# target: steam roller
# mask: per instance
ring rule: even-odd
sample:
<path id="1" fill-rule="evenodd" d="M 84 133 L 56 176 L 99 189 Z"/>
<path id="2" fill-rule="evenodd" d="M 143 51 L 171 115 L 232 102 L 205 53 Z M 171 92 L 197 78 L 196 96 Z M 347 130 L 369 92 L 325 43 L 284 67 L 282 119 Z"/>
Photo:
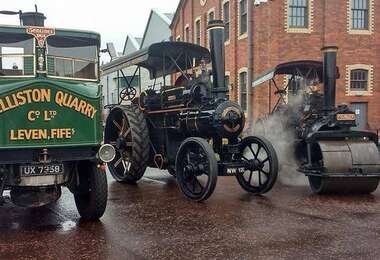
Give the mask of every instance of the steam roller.
<path id="1" fill-rule="evenodd" d="M 339 76 L 339 70 L 336 65 L 337 52 L 338 48 L 334 46 L 322 48 L 324 60 L 321 64 L 321 70 L 319 83 L 323 83 L 323 91 L 304 91 L 303 96 L 303 102 L 296 110 L 294 107 L 282 109 L 287 112 L 276 111 L 270 115 L 259 120 L 257 124 L 259 134 L 263 133 L 273 142 L 267 132 L 273 131 L 270 122 L 274 120 L 278 122 L 277 118 L 282 118 L 280 129 L 285 132 L 291 129 L 294 135 L 294 142 L 288 141 L 295 153 L 296 165 L 299 171 L 308 177 L 310 186 L 313 192 L 319 194 L 369 194 L 374 192 L 378 187 L 380 180 L 380 160 L 378 135 L 369 131 L 357 130 L 356 113 L 350 109 L 347 104 L 335 105 L 336 93 L 336 80 Z"/>
<path id="2" fill-rule="evenodd" d="M 316 193 L 321 194 L 333 193 L 356 194 L 368 194 L 373 192 L 377 189 L 380 179 L 380 158 L 379 151 L 377 147 L 378 141 L 378 136 L 370 132 L 353 130 L 356 125 L 356 114 L 346 105 L 335 105 L 336 93 L 336 67 L 337 47 L 327 47 L 322 50 L 324 54 L 323 74 L 324 92 L 319 100 L 323 101 L 322 110 L 309 111 L 309 113 L 301 122 L 302 127 L 298 128 L 298 136 L 301 137 L 301 141 L 296 147 L 296 155 L 303 162 L 299 169 L 308 176 L 311 189 Z M 309 108 L 313 103 L 312 98 L 309 98 Z M 306 154 L 308 158 L 303 158 L 302 154 Z"/>

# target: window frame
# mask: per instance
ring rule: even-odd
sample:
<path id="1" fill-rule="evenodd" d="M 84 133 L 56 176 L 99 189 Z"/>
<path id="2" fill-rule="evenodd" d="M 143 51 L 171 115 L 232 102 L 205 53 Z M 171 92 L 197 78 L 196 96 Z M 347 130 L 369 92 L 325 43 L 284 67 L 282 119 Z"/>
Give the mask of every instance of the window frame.
<path id="1" fill-rule="evenodd" d="M 238 72 L 238 101 L 244 112 L 247 113 L 248 109 L 248 68 L 241 68 Z M 242 82 L 242 74 L 245 74 L 245 85 L 244 92 L 242 91 L 243 89 Z M 243 107 L 242 98 L 243 98 L 242 95 L 245 95 L 245 102 L 246 106 L 245 108 Z"/>
<path id="2" fill-rule="evenodd" d="M 207 15 L 207 26 L 210 21 L 210 14 L 213 14 L 214 20 L 218 18 L 216 18 L 216 13 L 215 8 L 212 8 L 208 10 Z M 211 47 L 210 46 L 210 37 L 208 29 L 206 33 L 207 35 L 207 48 Z"/>
<path id="3" fill-rule="evenodd" d="M 369 30 L 370 10 L 370 0 L 348 0 L 351 1 L 351 11 L 350 9 L 351 15 L 351 29 L 354 30 Z M 364 8 L 360 9 L 357 7 L 355 8 L 355 2 L 358 6 L 365 3 L 367 7 L 365 10 Z M 359 21 L 360 21 L 360 24 L 363 24 L 363 27 L 359 27 Z M 355 27 L 355 23 L 356 21 L 356 26 L 358 26 L 358 27 Z M 359 4 L 360 2 L 358 1 L 364 1 Z M 356 12 L 356 17 L 355 15 Z M 362 15 L 365 14 L 367 15 Z"/>
<path id="4" fill-rule="evenodd" d="M 33 40 L 33 53 L 31 54 L 0 54 L 0 58 L 5 57 L 23 57 L 21 58 L 29 57 L 33 57 L 33 75 L 0 75 L 0 79 L 13 78 L 32 78 L 36 77 L 37 73 L 38 69 L 37 71 L 36 46 L 36 41 L 35 37 L 30 38 Z"/>
<path id="5" fill-rule="evenodd" d="M 99 60 L 99 50 L 97 50 L 97 56 L 95 60 L 76 58 L 66 57 L 49 55 L 48 52 L 48 45 L 46 48 L 45 62 L 46 60 L 46 76 L 47 78 L 60 79 L 79 81 L 96 82 L 100 81 L 99 72 L 100 67 Z M 54 64 L 56 64 L 56 60 L 57 58 L 63 60 L 71 60 L 72 62 L 73 73 L 73 77 L 58 76 L 50 75 L 49 76 L 48 69 L 48 65 L 47 63 L 48 57 L 54 59 Z M 95 79 L 80 78 L 74 77 L 75 71 L 75 61 L 82 62 L 93 62 L 95 66 Z"/>
<path id="6" fill-rule="evenodd" d="M 240 40 L 248 37 L 248 24 L 249 23 L 248 18 L 248 1 L 250 1 L 251 0 L 239 0 L 238 7 L 239 12 L 238 13 L 238 30 L 239 34 L 238 39 Z M 246 23 L 246 27 L 244 32 L 242 32 L 242 28 L 243 14 L 245 17 Z M 245 1 L 245 13 L 242 13 L 242 4 L 240 4 L 244 1 Z"/>
<path id="7" fill-rule="evenodd" d="M 313 32 L 313 28 L 314 16 L 313 18 L 314 10 L 314 0 L 306 0 L 308 8 L 307 13 L 307 27 L 294 27 L 290 25 L 290 4 L 292 0 L 285 0 L 285 31 L 288 33 L 309 33 L 309 34 Z"/>
<path id="8" fill-rule="evenodd" d="M 347 65 L 346 68 L 346 96 L 373 96 L 374 76 L 374 69 L 373 65 L 363 64 L 355 64 L 353 65 Z M 357 89 L 359 90 L 353 89 L 351 87 L 351 81 L 352 83 L 351 73 L 356 70 L 363 70 L 368 71 L 367 78 L 367 90 L 363 90 Z"/>
<path id="9" fill-rule="evenodd" d="M 191 43 L 191 38 L 190 40 L 191 33 L 189 24 L 186 24 L 184 28 L 184 41 L 190 43 Z"/>
<path id="10" fill-rule="evenodd" d="M 231 73 L 228 71 L 225 72 L 224 82 L 226 83 L 226 78 L 228 78 L 228 82 L 229 84 L 227 85 L 228 91 L 227 96 L 230 101 L 231 99 L 232 92 L 231 83 Z"/>
<path id="11" fill-rule="evenodd" d="M 225 37 L 224 41 L 225 45 L 226 45 L 230 44 L 231 34 L 231 7 L 230 0 L 224 0 L 222 3 L 221 14 L 222 12 L 222 19 L 225 26 Z M 228 3 L 228 22 L 226 22 L 225 17 L 225 5 L 227 5 Z"/>
<path id="12" fill-rule="evenodd" d="M 350 71 L 350 91 L 368 91 L 369 75 L 369 71 L 366 69 L 354 69 Z M 354 87 L 353 86 L 354 83 L 358 83 L 358 85 L 360 85 L 362 84 L 366 86 L 364 88 Z M 357 78 L 355 79 L 352 77 L 356 76 Z M 358 78 L 362 76 L 364 77 L 362 78 Z M 366 84 L 363 84 L 364 83 Z"/>
<path id="13" fill-rule="evenodd" d="M 374 1 L 372 0 L 368 0 L 368 29 L 353 28 L 353 11 L 352 13 L 353 7 L 353 0 L 347 0 L 347 29 L 349 34 L 369 35 L 373 33 L 374 31 L 374 24 L 375 26 L 374 19 Z"/>
<path id="14" fill-rule="evenodd" d="M 196 44 L 202 46 L 202 20 L 200 15 L 199 17 L 195 18 L 194 23 L 194 44 Z M 199 21 L 199 32 L 197 29 L 197 24 Z M 198 40 L 199 38 L 199 42 L 198 44 Z"/>

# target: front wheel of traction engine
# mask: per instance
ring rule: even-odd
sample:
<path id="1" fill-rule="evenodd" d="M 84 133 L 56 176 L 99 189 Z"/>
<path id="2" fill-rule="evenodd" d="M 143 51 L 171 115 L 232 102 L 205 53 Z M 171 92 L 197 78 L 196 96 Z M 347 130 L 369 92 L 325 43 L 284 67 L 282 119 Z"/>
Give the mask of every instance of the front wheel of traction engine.
<path id="1" fill-rule="evenodd" d="M 177 154 L 176 161 L 176 175 L 179 186 L 184 195 L 192 200 L 200 202 L 208 199 L 214 191 L 217 182 L 218 170 L 217 161 L 213 150 L 207 141 L 201 138 L 188 138 L 181 145 Z"/>
<path id="2" fill-rule="evenodd" d="M 101 171 L 96 164 L 88 161 L 82 161 L 77 167 L 77 180 L 78 182 L 74 194 L 75 202 L 79 213 L 83 219 L 88 220 L 97 220 L 102 217 L 105 211 L 107 203 L 107 197 L 108 189 L 106 173 Z"/>
<path id="3" fill-rule="evenodd" d="M 109 170 L 114 179 L 119 182 L 133 184 L 142 178 L 147 167 L 150 153 L 149 136 L 148 128 L 144 114 L 140 110 L 137 106 L 131 105 L 133 106 L 124 106 L 116 107 L 111 111 L 106 123 L 105 132 L 105 143 L 113 145 L 115 147 L 116 153 L 115 159 L 111 162 L 107 164 Z"/>
<path id="4" fill-rule="evenodd" d="M 259 195 L 269 192 L 273 187 L 277 179 L 278 173 L 278 160 L 277 155 L 273 147 L 269 141 L 262 137 L 251 136 L 243 139 L 241 145 L 240 153 L 238 156 L 240 160 L 243 160 L 246 165 L 244 173 L 238 173 L 236 177 L 241 187 L 248 192 Z"/>

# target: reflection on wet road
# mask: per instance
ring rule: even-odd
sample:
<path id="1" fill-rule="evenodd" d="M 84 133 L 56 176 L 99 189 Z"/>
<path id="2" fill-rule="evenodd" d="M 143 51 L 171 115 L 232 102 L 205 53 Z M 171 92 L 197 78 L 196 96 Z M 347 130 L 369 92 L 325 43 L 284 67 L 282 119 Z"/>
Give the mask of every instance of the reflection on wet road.
<path id="1" fill-rule="evenodd" d="M 380 191 L 371 196 L 354 196 L 350 197 L 328 196 L 315 196 L 310 193 L 308 187 L 286 187 L 278 184 L 272 192 L 264 197 L 255 197 L 248 194 L 241 189 L 233 177 L 219 178 L 215 193 L 206 203 L 198 204 L 185 199 L 178 189 L 175 180 L 168 175 L 150 171 L 138 185 L 132 186 L 121 185 L 109 178 L 109 202 L 106 214 L 100 222 L 92 223 L 81 222 L 76 211 L 72 195 L 66 190 L 58 203 L 41 209 L 28 209 L 18 208 L 8 203 L 0 209 L 0 259 L 322 259 L 330 258 L 355 259 L 378 259 L 380 254 Z"/>

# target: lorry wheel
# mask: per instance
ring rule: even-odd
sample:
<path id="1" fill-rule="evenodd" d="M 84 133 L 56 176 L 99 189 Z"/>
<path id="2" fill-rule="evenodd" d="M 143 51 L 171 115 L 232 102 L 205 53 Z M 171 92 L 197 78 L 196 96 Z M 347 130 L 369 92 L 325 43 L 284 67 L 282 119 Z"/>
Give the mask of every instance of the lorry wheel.
<path id="1" fill-rule="evenodd" d="M 96 164 L 87 161 L 85 162 L 81 162 L 78 166 L 77 171 L 79 183 L 77 185 L 76 190 L 74 194 L 75 202 L 79 213 L 83 219 L 88 220 L 97 220 L 102 217 L 105 211 L 107 203 L 107 197 L 108 189 L 106 173 L 101 171 Z"/>
<path id="2" fill-rule="evenodd" d="M 135 183 L 142 178 L 147 168 L 150 154 L 150 145 L 148 128 L 146 120 L 144 115 L 137 106 L 130 106 L 116 107 L 111 111 L 106 123 L 105 132 L 105 143 L 113 145 L 115 147 L 116 153 L 115 159 L 111 162 L 107 164 L 109 170 L 114 179 L 119 182 L 126 183 Z"/>
<path id="3" fill-rule="evenodd" d="M 237 156 L 244 161 L 250 166 L 246 168 L 244 173 L 238 173 L 236 177 L 240 186 L 246 191 L 258 195 L 269 192 L 273 188 L 278 176 L 278 162 L 277 155 L 273 147 L 269 141 L 263 137 L 250 136 L 242 140 L 241 145 L 240 154 Z"/>
<path id="4" fill-rule="evenodd" d="M 201 138 L 188 138 L 181 145 L 177 154 L 176 161 L 176 177 L 180 188 L 186 197 L 199 202 L 206 200 L 210 197 L 214 190 L 217 182 L 218 170 L 217 161 L 213 150 L 207 141 Z"/>

